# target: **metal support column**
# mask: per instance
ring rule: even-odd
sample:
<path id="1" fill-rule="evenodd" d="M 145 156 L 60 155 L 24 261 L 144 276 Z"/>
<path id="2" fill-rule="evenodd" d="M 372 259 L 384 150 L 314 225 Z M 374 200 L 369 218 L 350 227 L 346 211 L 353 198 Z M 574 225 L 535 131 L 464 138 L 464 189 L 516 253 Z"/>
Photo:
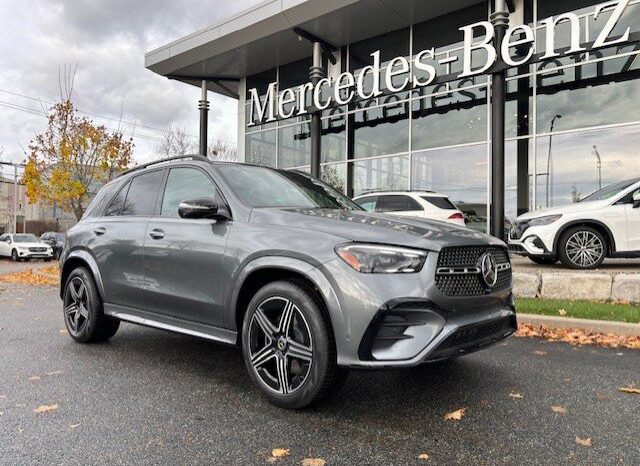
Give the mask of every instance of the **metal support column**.
<path id="1" fill-rule="evenodd" d="M 200 119 L 199 148 L 199 154 L 207 157 L 208 123 L 208 118 L 209 102 L 207 99 L 207 81 L 202 79 L 201 86 L 201 100 L 199 101 Z"/>
<path id="2" fill-rule="evenodd" d="M 491 165 L 492 169 L 491 182 L 490 234 L 505 240 L 504 230 L 505 212 L 505 116 L 506 94 L 506 71 L 500 71 L 492 75 L 491 108 L 491 124 L 492 150 Z M 494 41 L 495 47 L 499 52 L 509 21 L 509 14 L 505 0 L 495 0 L 495 9 L 490 18 L 495 30 L 495 36 Z"/>
<path id="3" fill-rule="evenodd" d="M 18 165 L 13 163 L 14 171 L 14 188 L 13 211 L 13 234 L 17 233 L 18 198 Z"/>
<path id="4" fill-rule="evenodd" d="M 322 124 L 321 119 L 321 112 L 317 111 L 312 114 L 311 119 L 311 174 L 313 177 L 320 178 L 321 139 Z M 318 41 L 313 42 L 313 65 L 309 71 L 310 80 L 314 86 L 318 83 L 321 78 L 325 77 L 325 70 L 322 61 L 322 44 Z"/>

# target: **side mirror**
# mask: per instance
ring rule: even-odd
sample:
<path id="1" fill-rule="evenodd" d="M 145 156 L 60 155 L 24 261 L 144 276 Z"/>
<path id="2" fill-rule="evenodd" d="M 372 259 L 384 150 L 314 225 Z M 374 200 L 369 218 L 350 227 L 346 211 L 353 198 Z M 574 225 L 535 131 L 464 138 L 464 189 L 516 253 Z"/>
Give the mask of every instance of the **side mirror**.
<path id="1" fill-rule="evenodd" d="M 181 218 L 196 219 L 205 219 L 228 220 L 230 219 L 230 215 L 225 206 L 221 208 L 215 200 L 211 198 L 199 198 L 197 199 L 191 199 L 182 201 L 179 205 L 178 213 Z"/>
<path id="2" fill-rule="evenodd" d="M 632 194 L 633 206 L 633 208 L 640 208 L 640 190 L 639 190 Z"/>

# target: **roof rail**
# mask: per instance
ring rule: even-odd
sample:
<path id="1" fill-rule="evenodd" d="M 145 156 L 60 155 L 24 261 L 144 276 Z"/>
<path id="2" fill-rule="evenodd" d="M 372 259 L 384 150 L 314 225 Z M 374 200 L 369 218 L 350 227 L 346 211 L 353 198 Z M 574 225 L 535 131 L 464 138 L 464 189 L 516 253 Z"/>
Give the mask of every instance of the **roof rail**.
<path id="1" fill-rule="evenodd" d="M 153 165 L 172 161 L 177 160 L 185 160 L 189 159 L 209 162 L 210 160 L 202 155 L 192 154 L 184 155 L 170 157 L 148 162 L 144 164 L 133 167 L 119 174 L 118 177 L 120 177 L 132 172 L 142 169 L 146 168 Z"/>
<path id="2" fill-rule="evenodd" d="M 435 191 L 428 190 L 404 189 L 372 189 L 370 190 L 366 190 L 362 192 L 359 196 L 373 194 L 385 193 L 389 193 L 389 195 L 393 195 L 393 193 L 412 193 L 416 192 L 425 193 L 435 193 Z"/>

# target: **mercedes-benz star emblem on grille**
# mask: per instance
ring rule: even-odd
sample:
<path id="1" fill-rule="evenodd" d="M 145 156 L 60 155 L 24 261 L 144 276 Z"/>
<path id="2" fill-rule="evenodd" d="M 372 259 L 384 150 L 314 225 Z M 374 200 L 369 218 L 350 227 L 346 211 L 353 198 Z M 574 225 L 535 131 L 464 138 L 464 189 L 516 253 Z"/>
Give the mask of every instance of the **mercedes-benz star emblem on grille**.
<path id="1" fill-rule="evenodd" d="M 489 253 L 485 253 L 480 257 L 481 271 L 482 277 L 485 283 L 488 287 L 492 287 L 496 285 L 498 276 L 497 266 L 494 257 Z"/>

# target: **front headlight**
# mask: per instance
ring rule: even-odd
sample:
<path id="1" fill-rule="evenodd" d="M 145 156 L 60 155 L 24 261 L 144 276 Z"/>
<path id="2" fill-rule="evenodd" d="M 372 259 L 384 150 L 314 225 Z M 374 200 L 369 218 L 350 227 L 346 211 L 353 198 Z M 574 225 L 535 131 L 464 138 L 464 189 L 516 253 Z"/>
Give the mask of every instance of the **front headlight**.
<path id="1" fill-rule="evenodd" d="M 560 219 L 563 216 L 560 214 L 556 214 L 558 215 L 553 215 L 545 216 L 534 218 L 528 221 L 528 225 L 529 227 L 534 226 L 541 226 L 550 224 Z"/>
<path id="2" fill-rule="evenodd" d="M 349 244 L 336 247 L 335 251 L 347 264 L 357 271 L 363 273 L 412 273 L 419 272 L 422 268 L 427 256 L 427 251 L 399 247 L 368 244 Z"/>

